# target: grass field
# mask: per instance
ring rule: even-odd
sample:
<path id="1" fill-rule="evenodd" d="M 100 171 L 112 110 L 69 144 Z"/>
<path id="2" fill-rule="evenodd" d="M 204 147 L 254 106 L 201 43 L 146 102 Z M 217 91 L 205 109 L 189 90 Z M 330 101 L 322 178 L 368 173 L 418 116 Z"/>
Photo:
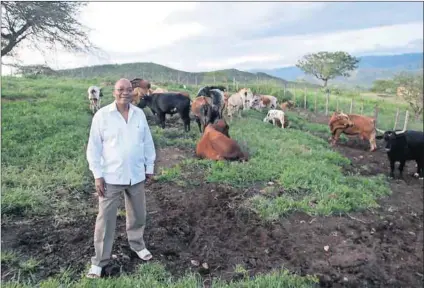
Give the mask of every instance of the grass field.
<path id="1" fill-rule="evenodd" d="M 243 206 L 256 213 L 264 221 L 275 221 L 296 212 L 303 212 L 309 215 L 336 215 L 380 207 L 377 200 L 392 193 L 384 174 L 365 176 L 348 172 L 351 160 L 330 148 L 329 144 L 319 135 L 328 135 L 328 127 L 324 124 L 310 123 L 294 112 L 288 112 L 290 127 L 284 131 L 261 122 L 266 112 L 249 111 L 243 113 L 243 117 L 230 124 L 230 136 L 249 150 L 252 159 L 247 163 L 233 163 L 215 162 L 188 157 L 172 167 L 160 167 L 156 179 L 160 183 L 166 183 L 182 189 L 199 185 L 204 182 L 227 185 L 241 190 L 259 186 L 260 193 L 244 199 Z M 88 108 L 86 90 L 89 85 L 96 84 L 89 80 L 23 79 L 4 77 L 2 83 L 2 194 L 1 207 L 3 223 L 12 222 L 16 219 L 30 219 L 36 217 L 53 218 L 59 224 L 83 216 L 96 214 L 96 209 L 89 200 L 93 191 L 93 180 L 85 158 L 85 150 L 91 118 Z M 2 265 L 7 265 L 17 276 L 4 287 L 33 287 L 36 282 L 43 281 L 41 287 L 92 287 L 92 283 L 85 279 L 75 278 L 75 273 L 64 272 L 49 280 L 33 278 L 43 259 L 22 259 L 13 250 L 2 253 Z M 159 262 L 139 266 L 136 273 L 99 281 L 98 287 L 199 287 L 201 281 L 197 274 L 189 274 L 183 278 L 174 279 Z M 213 287 L 313 287 L 318 278 L 293 274 L 285 269 L 251 278 L 240 266 L 236 272 L 243 276 L 240 281 L 232 283 L 215 280 Z M 153 124 L 151 128 L 157 148 L 181 148 L 193 152 L 199 135 L 196 123 L 192 122 L 190 132 L 185 134 L 180 127 L 167 127 L 164 131 Z M 385 102 L 379 121 L 383 121 L 395 108 Z M 112 102 L 111 87 L 106 87 L 102 106 Z M 268 93 L 283 97 L 277 88 L 269 88 Z M 193 94 L 197 87 L 191 87 L 187 90 Z M 313 93 L 307 99 L 312 101 Z"/>

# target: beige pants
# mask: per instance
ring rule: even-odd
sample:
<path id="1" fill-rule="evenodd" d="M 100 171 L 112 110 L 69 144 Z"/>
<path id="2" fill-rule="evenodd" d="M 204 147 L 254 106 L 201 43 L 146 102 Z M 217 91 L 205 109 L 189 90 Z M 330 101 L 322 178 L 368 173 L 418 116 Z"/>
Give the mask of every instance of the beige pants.
<path id="1" fill-rule="evenodd" d="M 108 263 L 110 258 L 115 234 L 117 213 L 120 202 L 121 193 L 124 192 L 125 199 L 126 219 L 126 230 L 130 248 L 135 251 L 139 251 L 145 248 L 145 244 L 143 238 L 146 220 L 146 207 L 144 185 L 144 181 L 133 185 L 116 185 L 106 184 L 105 197 L 99 197 L 99 211 L 96 221 L 94 237 L 95 256 L 92 259 L 92 264 L 103 267 Z"/>

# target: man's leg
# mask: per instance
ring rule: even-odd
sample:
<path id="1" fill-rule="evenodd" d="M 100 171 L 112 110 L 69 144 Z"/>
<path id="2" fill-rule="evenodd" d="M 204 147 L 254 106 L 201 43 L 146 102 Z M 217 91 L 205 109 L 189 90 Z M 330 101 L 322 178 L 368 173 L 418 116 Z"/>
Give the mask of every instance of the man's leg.
<path id="1" fill-rule="evenodd" d="M 104 267 L 109 261 L 111 254 L 114 238 L 116 226 L 117 210 L 119 206 L 120 202 L 119 196 L 126 186 L 124 185 L 114 185 L 106 184 L 106 188 L 104 197 L 99 197 L 99 210 L 96 221 L 94 237 L 95 256 L 91 260 L 93 266 Z"/>
<path id="2" fill-rule="evenodd" d="M 146 206 L 144 185 L 144 181 L 128 187 L 125 191 L 126 224 L 127 235 L 130 247 L 134 251 L 138 254 L 141 259 L 148 260 L 152 257 L 149 251 L 145 249 L 145 245 L 143 237 L 146 223 Z"/>

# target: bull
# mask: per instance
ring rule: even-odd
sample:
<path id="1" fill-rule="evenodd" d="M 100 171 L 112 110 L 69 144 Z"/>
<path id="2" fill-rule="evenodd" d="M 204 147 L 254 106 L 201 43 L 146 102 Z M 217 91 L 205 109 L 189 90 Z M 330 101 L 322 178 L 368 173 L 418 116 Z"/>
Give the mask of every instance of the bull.
<path id="1" fill-rule="evenodd" d="M 147 106 L 151 109 L 152 113 L 157 116 L 157 121 L 160 127 L 164 129 L 165 125 L 166 114 L 172 115 L 178 112 L 184 124 L 184 129 L 186 132 L 190 131 L 190 104 L 191 100 L 187 97 L 179 93 L 157 93 L 159 94 L 144 95 L 137 106 L 140 108 L 144 108 Z"/>
<path id="2" fill-rule="evenodd" d="M 424 131 L 405 130 L 387 131 L 375 138 L 384 140 L 386 144 L 385 147 L 390 164 L 390 177 L 394 179 L 394 170 L 395 162 L 400 162 L 399 166 L 400 178 L 403 178 L 403 169 L 406 161 L 415 160 L 417 164 L 417 171 L 413 176 L 423 179 L 424 160 Z M 379 130 L 378 130 L 380 132 L 384 131 Z"/>

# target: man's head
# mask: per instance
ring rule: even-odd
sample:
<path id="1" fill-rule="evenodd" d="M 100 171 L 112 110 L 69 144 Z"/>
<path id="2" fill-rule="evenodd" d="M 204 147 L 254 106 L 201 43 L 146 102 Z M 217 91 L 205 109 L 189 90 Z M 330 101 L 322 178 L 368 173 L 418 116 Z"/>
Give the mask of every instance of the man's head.
<path id="1" fill-rule="evenodd" d="M 130 103 L 132 99 L 133 94 L 132 96 L 133 89 L 130 81 L 127 79 L 122 78 L 115 83 L 115 85 L 113 93 L 115 99 L 118 104 L 124 105 Z"/>

